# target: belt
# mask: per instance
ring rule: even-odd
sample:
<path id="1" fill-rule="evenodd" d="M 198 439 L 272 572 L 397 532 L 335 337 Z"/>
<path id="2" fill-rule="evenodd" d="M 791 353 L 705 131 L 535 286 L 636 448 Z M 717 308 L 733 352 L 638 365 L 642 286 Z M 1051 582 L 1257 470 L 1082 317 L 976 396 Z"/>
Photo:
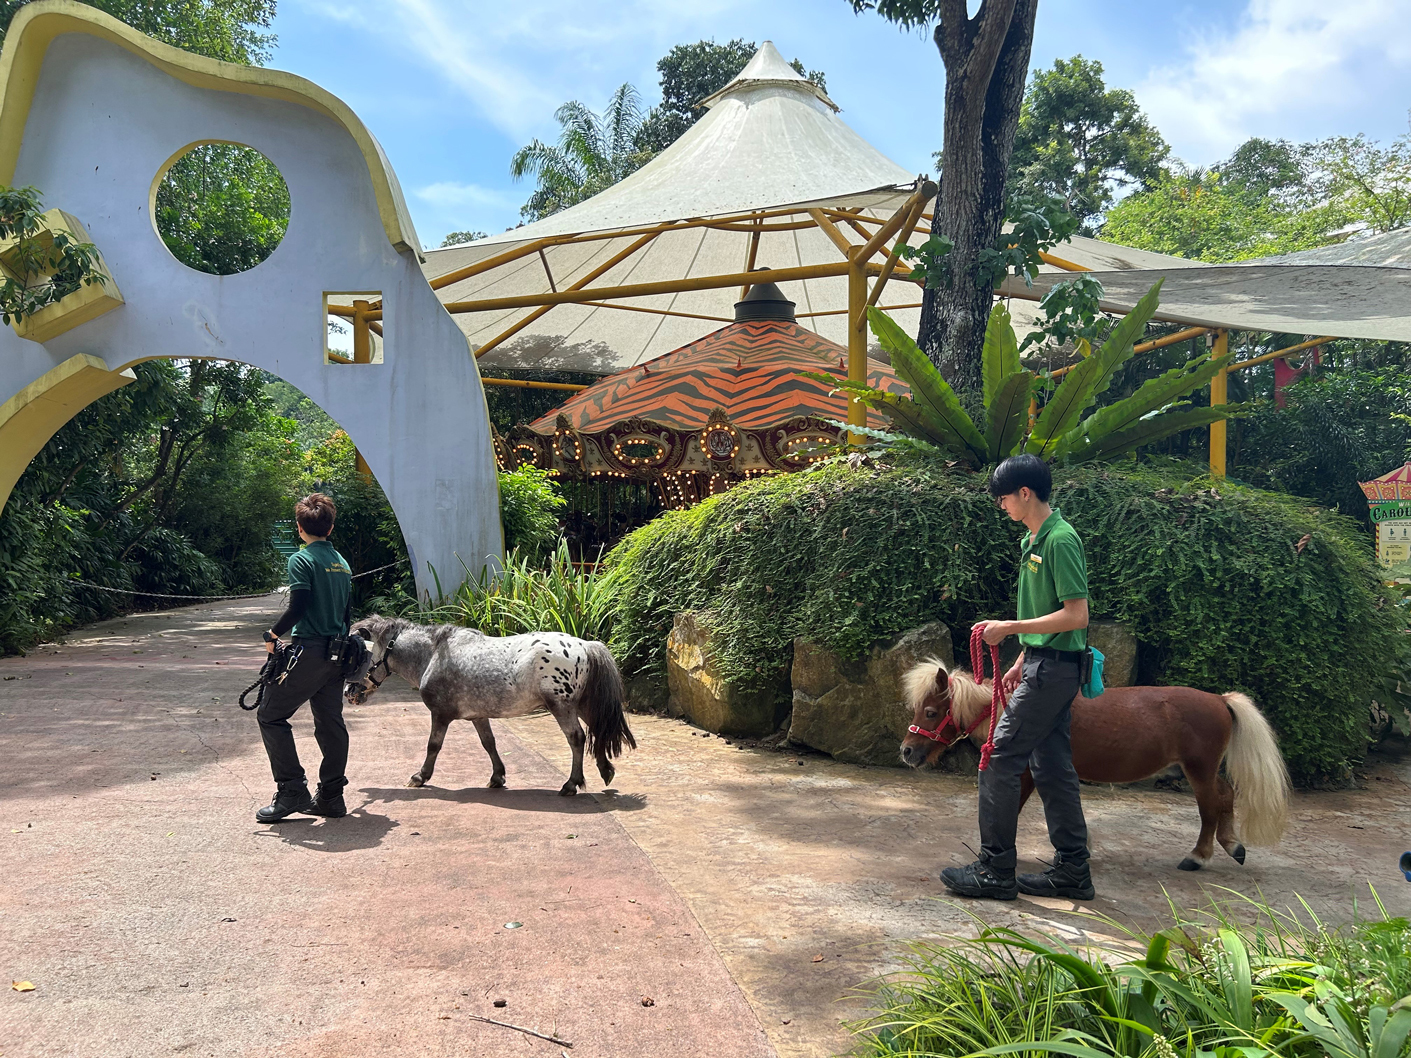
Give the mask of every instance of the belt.
<path id="1" fill-rule="evenodd" d="M 1025 657 L 1035 657 L 1062 662 L 1081 664 L 1087 651 L 1066 651 L 1045 647 L 1034 647 L 1024 646 Z"/>

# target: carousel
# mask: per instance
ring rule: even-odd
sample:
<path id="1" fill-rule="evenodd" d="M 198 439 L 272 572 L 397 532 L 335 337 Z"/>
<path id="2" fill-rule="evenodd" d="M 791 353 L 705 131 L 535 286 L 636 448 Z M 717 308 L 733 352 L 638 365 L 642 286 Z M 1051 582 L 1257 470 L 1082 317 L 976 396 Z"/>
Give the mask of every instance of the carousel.
<path id="1" fill-rule="evenodd" d="M 610 375 L 535 421 L 496 438 L 497 455 L 504 470 L 531 464 L 566 479 L 615 479 L 653 483 L 663 507 L 680 510 L 750 477 L 802 469 L 840 445 L 849 410 L 845 397 L 804 372 L 847 378 L 847 349 L 798 324 L 794 304 L 772 282 L 755 283 L 735 306 L 735 321 L 702 338 L 633 368 Z M 868 384 L 903 395 L 909 391 L 887 363 L 868 361 Z"/>

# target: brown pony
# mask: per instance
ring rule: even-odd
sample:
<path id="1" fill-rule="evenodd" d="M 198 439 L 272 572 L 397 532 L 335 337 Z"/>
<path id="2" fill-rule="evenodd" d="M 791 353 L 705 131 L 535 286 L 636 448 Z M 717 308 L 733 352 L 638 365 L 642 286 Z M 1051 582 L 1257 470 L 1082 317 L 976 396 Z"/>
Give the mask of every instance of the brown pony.
<path id="1" fill-rule="evenodd" d="M 1071 726 L 1074 764 L 1080 779 L 1098 783 L 1125 783 L 1145 779 L 1179 763 L 1195 792 L 1201 820 L 1201 833 L 1192 853 L 1180 862 L 1180 869 L 1193 871 L 1209 865 L 1215 839 L 1239 864 L 1245 863 L 1245 849 L 1235 833 L 1234 816 L 1238 807 L 1245 839 L 1255 845 L 1276 845 L 1284 831 L 1290 787 L 1287 770 L 1270 726 L 1251 699 L 1240 693 L 1213 694 L 1186 687 L 1113 687 L 1095 699 L 1075 698 Z M 913 710 L 912 726 L 901 747 L 901 759 L 913 768 L 936 762 L 952 744 L 968 736 L 978 748 L 988 736 L 992 681 L 977 682 L 963 670 L 950 673 L 936 658 L 916 665 L 904 677 L 905 698 Z M 1021 807 L 1035 788 L 1028 769 L 1022 775 Z M 1228 778 L 1220 773 L 1223 760 Z"/>

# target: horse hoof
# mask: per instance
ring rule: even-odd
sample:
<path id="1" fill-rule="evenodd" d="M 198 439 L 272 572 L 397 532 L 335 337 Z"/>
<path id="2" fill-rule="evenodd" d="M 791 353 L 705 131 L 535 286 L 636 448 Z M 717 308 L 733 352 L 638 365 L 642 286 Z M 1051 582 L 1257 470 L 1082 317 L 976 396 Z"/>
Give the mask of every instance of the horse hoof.
<path id="1" fill-rule="evenodd" d="M 1246 850 L 1242 843 L 1236 844 L 1230 854 L 1236 861 L 1239 865 L 1244 865 L 1246 861 Z"/>
<path id="2" fill-rule="evenodd" d="M 599 769 L 605 787 L 611 786 L 615 775 L 615 769 L 609 764 Z"/>
<path id="3" fill-rule="evenodd" d="M 492 789 L 504 788 L 506 784 L 504 776 L 492 776 L 486 787 Z"/>
<path id="4" fill-rule="evenodd" d="M 559 792 L 562 797 L 575 796 L 578 790 L 578 785 L 571 780 L 566 782 Z"/>
<path id="5" fill-rule="evenodd" d="M 411 788 L 419 788 L 424 786 L 424 781 L 420 775 L 421 774 L 415 774 L 410 777 L 406 784 L 406 787 Z"/>
<path id="6" fill-rule="evenodd" d="M 1202 864 L 1197 860 L 1191 857 L 1187 857 L 1178 864 L 1178 869 L 1185 871 L 1197 871 L 1202 869 Z"/>

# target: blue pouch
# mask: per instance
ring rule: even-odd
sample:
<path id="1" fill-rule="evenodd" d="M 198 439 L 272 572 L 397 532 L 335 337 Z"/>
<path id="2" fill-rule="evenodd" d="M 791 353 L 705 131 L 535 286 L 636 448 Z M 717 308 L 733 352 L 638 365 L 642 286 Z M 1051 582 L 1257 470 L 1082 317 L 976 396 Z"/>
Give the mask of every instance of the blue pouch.
<path id="1" fill-rule="evenodd" d="M 1097 648 L 1088 647 L 1086 663 L 1084 667 L 1084 678 L 1080 690 L 1081 695 L 1089 700 L 1099 697 L 1104 691 L 1102 679 L 1104 656 Z"/>

